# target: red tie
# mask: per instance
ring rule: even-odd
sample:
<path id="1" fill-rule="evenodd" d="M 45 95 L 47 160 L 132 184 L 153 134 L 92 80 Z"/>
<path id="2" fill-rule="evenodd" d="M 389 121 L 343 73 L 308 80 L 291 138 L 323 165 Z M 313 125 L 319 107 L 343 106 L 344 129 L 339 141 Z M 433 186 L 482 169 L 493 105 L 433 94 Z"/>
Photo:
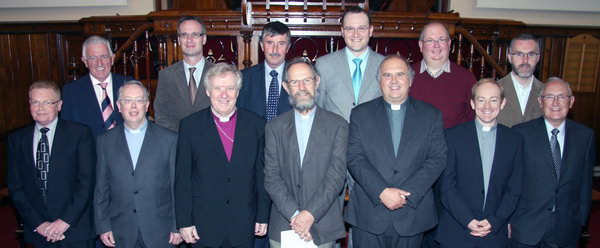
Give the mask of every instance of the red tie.
<path id="1" fill-rule="evenodd" d="M 108 83 L 104 82 L 99 84 L 103 91 L 103 98 L 101 106 L 103 119 L 104 123 L 103 126 L 104 126 L 106 130 L 108 130 L 114 127 L 116 123 L 112 116 L 113 110 L 110 99 L 108 96 L 106 88 L 108 84 Z"/>

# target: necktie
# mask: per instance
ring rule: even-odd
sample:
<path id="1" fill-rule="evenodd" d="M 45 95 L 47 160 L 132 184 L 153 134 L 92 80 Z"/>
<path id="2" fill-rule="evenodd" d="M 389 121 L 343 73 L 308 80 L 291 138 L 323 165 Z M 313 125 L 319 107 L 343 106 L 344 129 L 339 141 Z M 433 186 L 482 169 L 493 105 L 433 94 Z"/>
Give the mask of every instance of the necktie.
<path id="1" fill-rule="evenodd" d="M 353 59 L 354 64 L 355 62 L 356 67 L 353 74 L 352 79 L 353 90 L 354 90 L 355 103 L 358 104 L 358 100 L 362 79 L 362 72 L 360 67 L 362 60 L 363 59 L 357 58 Z"/>
<path id="2" fill-rule="evenodd" d="M 104 82 L 99 84 L 103 91 L 103 100 L 101 105 L 102 113 L 104 124 L 103 124 L 105 129 L 108 130 L 114 127 L 116 123 L 112 115 L 113 113 L 113 108 L 111 104 L 110 98 L 108 96 L 106 88 L 108 84 L 108 83 Z"/>
<path id="3" fill-rule="evenodd" d="M 43 199 L 46 200 L 48 172 L 49 170 L 49 160 L 50 156 L 49 143 L 48 138 L 46 134 L 50 129 L 44 127 L 40 129 L 41 137 L 37 145 L 36 158 L 37 178 Z"/>
<path id="4" fill-rule="evenodd" d="M 191 67 L 190 69 L 189 67 L 190 75 L 189 86 L 191 102 L 192 106 L 194 103 L 197 91 L 197 89 L 196 82 L 194 77 L 194 73 L 196 69 L 195 67 Z"/>
<path id="5" fill-rule="evenodd" d="M 556 180 L 559 181 L 560 177 L 561 158 L 561 154 L 560 147 L 558 142 L 557 135 L 560 131 L 556 128 L 551 131 L 552 135 L 550 142 L 551 144 L 551 149 L 553 161 L 555 172 Z"/>
<path id="6" fill-rule="evenodd" d="M 278 74 L 276 70 L 272 70 L 269 74 L 272 78 L 269 88 L 268 98 L 266 106 L 266 117 L 267 121 L 269 121 L 276 117 L 279 98 L 279 86 L 277 78 Z"/>

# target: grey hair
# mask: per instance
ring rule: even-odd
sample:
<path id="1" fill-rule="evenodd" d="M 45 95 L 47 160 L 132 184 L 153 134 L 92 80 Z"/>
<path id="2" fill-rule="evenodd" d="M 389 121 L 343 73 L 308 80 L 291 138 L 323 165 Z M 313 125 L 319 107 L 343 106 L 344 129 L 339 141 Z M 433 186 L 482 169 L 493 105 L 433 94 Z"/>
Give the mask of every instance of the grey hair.
<path id="1" fill-rule="evenodd" d="M 401 55 L 393 54 L 392 55 L 388 55 L 383 59 L 378 68 L 376 76 L 377 81 L 380 82 L 381 80 L 381 72 L 383 63 L 391 59 L 396 58 L 402 60 L 406 65 L 408 69 L 408 76 L 411 83 L 413 82 L 414 77 L 415 73 L 411 66 L 410 65 L 407 59 Z"/>
<path id="2" fill-rule="evenodd" d="M 240 71 L 234 66 L 228 63 L 217 63 L 208 69 L 208 70 L 205 74 L 203 81 L 204 87 L 208 90 L 212 90 L 211 79 L 217 76 L 221 76 L 228 72 L 229 72 L 233 73 L 236 81 L 236 87 L 238 91 L 241 89 L 242 85 L 242 75 Z"/>
<path id="3" fill-rule="evenodd" d="M 86 58 L 87 57 L 87 53 L 86 49 L 89 45 L 96 44 L 104 44 L 109 52 L 109 53 L 112 58 L 113 54 L 113 51 L 112 53 L 110 42 L 106 39 L 100 36 L 94 35 L 95 36 L 91 36 L 85 40 L 82 46 L 82 57 Z"/>
<path id="4" fill-rule="evenodd" d="M 59 100 L 61 99 L 61 93 L 60 89 L 56 83 L 52 81 L 44 80 L 40 80 L 32 83 L 29 88 L 29 92 L 30 92 L 34 89 L 47 89 L 51 90 L 55 92 Z"/>
<path id="5" fill-rule="evenodd" d="M 543 94 L 546 87 L 548 83 L 555 81 L 557 81 L 563 83 L 567 88 L 569 96 L 573 96 L 573 93 L 571 88 L 570 83 L 569 83 L 558 77 L 551 77 L 547 79 L 543 85 L 542 89 L 540 91 L 539 96 L 541 97 Z"/>
<path id="6" fill-rule="evenodd" d="M 117 101 L 120 101 L 122 96 L 122 93 L 123 89 L 125 86 L 134 85 L 141 87 L 143 91 L 145 100 L 149 101 L 149 92 L 145 86 L 139 81 L 135 80 L 131 80 L 124 83 L 123 84 L 119 89 L 118 92 L 118 96 Z"/>
<path id="7" fill-rule="evenodd" d="M 303 57 L 297 57 L 286 63 L 285 72 L 285 77 L 284 81 L 287 82 L 289 81 L 289 68 L 294 65 L 297 64 L 305 64 L 310 67 L 314 77 L 320 77 L 318 70 L 316 68 L 310 61 Z"/>

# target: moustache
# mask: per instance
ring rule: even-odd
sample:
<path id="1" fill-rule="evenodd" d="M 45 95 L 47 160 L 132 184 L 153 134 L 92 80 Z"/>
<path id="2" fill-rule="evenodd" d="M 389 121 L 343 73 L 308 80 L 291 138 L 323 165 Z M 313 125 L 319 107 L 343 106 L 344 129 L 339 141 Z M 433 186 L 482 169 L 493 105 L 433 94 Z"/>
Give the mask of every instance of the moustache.
<path id="1" fill-rule="evenodd" d="M 268 56 L 273 57 L 281 57 L 282 55 L 278 53 L 269 53 Z"/>
<path id="2" fill-rule="evenodd" d="M 521 64 L 517 67 L 522 68 L 530 68 L 532 67 L 528 64 L 524 63 L 525 64 Z"/>

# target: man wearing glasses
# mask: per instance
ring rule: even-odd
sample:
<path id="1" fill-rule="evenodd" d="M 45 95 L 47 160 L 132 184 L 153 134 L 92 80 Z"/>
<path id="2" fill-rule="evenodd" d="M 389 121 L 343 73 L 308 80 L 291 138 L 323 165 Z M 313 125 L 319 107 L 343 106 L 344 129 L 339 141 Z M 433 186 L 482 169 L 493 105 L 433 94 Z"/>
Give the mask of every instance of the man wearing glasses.
<path id="1" fill-rule="evenodd" d="M 269 223 L 270 243 L 272 248 L 291 247 L 290 245 L 282 242 L 282 231 L 293 231 L 302 239 L 313 242 L 320 248 L 332 248 L 336 240 L 345 237 L 345 232 L 341 206 L 337 202 L 339 194 L 343 191 L 346 169 L 346 160 L 348 129 L 348 124 L 342 117 L 316 106 L 316 91 L 320 84 L 320 77 L 310 62 L 298 58 L 291 61 L 287 67 L 286 80 L 283 86 L 290 96 L 290 100 L 293 110 L 285 113 L 267 124 L 265 130 L 265 188 L 273 201 Z"/>
<path id="2" fill-rule="evenodd" d="M 592 178 L 592 169 L 595 164 L 595 144 L 593 130 L 579 123 L 567 119 L 567 115 L 575 100 L 571 89 L 568 83 L 559 78 L 551 77 L 544 85 L 537 100 L 541 108 L 543 117 L 538 118 L 513 127 L 524 136 L 524 172 L 522 194 L 510 222 L 512 231 L 510 247 L 576 247 L 583 227 L 587 222 L 591 206 Z"/>
<path id="3" fill-rule="evenodd" d="M 510 47 L 507 53 L 507 57 L 512 67 L 512 72 L 508 75 L 498 81 L 505 90 L 507 104 L 498 117 L 499 123 L 510 127 L 514 125 L 540 117 L 542 113 L 539 105 L 537 99 L 543 86 L 541 82 L 533 76 L 539 59 L 539 46 L 537 38 L 529 34 L 521 34 L 511 40 Z"/>
<path id="4" fill-rule="evenodd" d="M 181 49 L 184 59 L 160 71 L 154 105 L 156 123 L 159 125 L 177 132 L 180 120 L 190 114 L 210 106 L 210 101 L 205 93 L 205 89 L 202 82 L 205 73 L 213 64 L 205 59 L 203 55 L 203 46 L 207 41 L 205 25 L 200 18 L 193 16 L 180 17 L 178 24 L 178 43 Z"/>
<path id="5" fill-rule="evenodd" d="M 415 63 L 411 66 L 416 73 L 410 95 L 415 98 L 424 101 L 433 105 L 442 111 L 444 124 L 444 128 L 448 128 L 458 124 L 473 120 L 475 115 L 470 105 L 470 95 L 472 86 L 475 84 L 476 80 L 472 73 L 461 66 L 450 61 L 449 57 L 451 42 L 448 31 L 444 25 L 440 23 L 430 23 L 423 28 L 418 42 L 423 58 L 420 63 Z"/>

